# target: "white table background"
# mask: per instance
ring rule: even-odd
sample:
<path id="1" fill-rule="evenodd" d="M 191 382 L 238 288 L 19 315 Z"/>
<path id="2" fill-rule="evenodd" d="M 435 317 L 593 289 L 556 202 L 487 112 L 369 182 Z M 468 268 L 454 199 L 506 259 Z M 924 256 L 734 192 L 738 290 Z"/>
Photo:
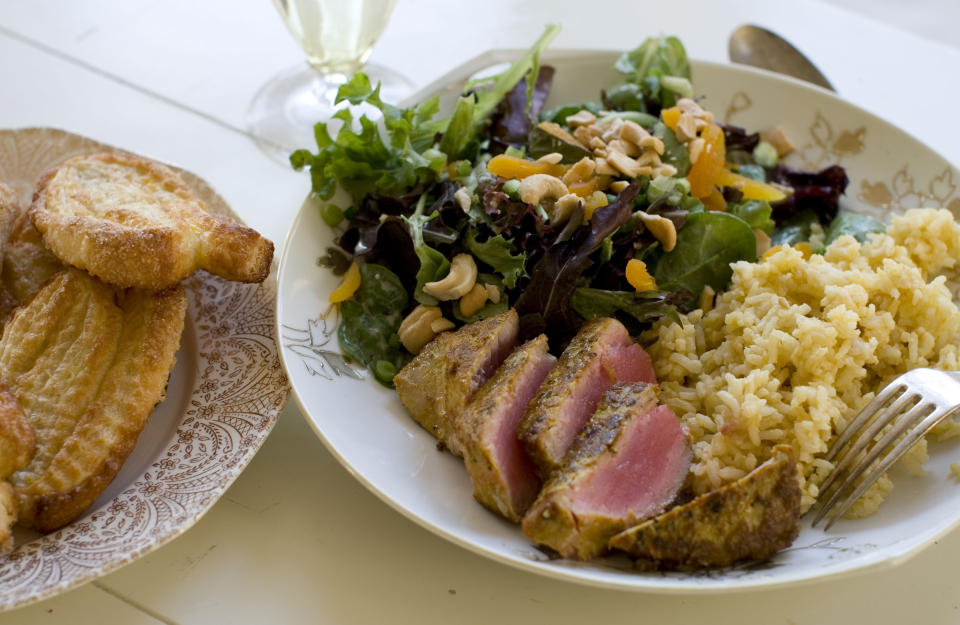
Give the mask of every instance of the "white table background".
<path id="1" fill-rule="evenodd" d="M 367 492 L 324 448 L 291 401 L 262 450 L 228 492 L 195 527 L 169 545 L 112 574 L 64 595 L 0 616 L 0 624 L 33 623 L 530 623 L 673 623 L 818 625 L 832 623 L 960 623 L 960 532 L 955 532 L 900 567 L 782 590 L 705 596 L 631 593 L 590 588 L 544 578 L 499 565 L 442 540 L 404 518 Z M 0 127 L 57 126 L 185 167 L 208 180 L 246 221 L 279 244 L 310 185 L 307 178 L 267 159 L 243 132 L 243 113 L 256 90 L 276 72 L 301 62 L 301 54 L 268 0 L 1 0 L 0 9 Z M 847 99 L 902 126 L 956 163 L 960 163 L 960 132 L 954 110 L 960 98 L 960 3 L 955 0 L 849 0 L 640 2 L 533 0 L 402 0 L 370 60 L 398 70 L 420 85 L 489 47 L 526 47 L 548 22 L 564 25 L 553 46 L 625 49 L 658 32 L 679 34 L 693 57 L 725 61 L 727 35 L 740 23 L 754 22 L 775 29 L 806 51 Z"/>

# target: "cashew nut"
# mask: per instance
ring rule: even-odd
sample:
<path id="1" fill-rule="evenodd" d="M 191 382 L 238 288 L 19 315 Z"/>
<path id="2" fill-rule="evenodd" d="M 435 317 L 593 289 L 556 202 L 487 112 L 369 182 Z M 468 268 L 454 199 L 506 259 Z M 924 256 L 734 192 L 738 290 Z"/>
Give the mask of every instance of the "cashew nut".
<path id="1" fill-rule="evenodd" d="M 488 299 L 495 304 L 499 303 L 501 298 L 501 294 L 500 290 L 497 286 L 490 284 L 486 284 L 485 287 L 487 294 Z"/>
<path id="2" fill-rule="evenodd" d="M 477 268 L 473 257 L 468 254 L 459 254 L 452 259 L 449 272 L 442 280 L 424 284 L 422 291 L 442 301 L 446 301 L 460 298 L 471 290 L 476 282 Z"/>
<path id="3" fill-rule="evenodd" d="M 617 175 L 618 171 L 611 166 L 608 162 L 606 158 L 597 158 L 596 161 L 596 170 L 595 170 L 598 175 Z"/>
<path id="4" fill-rule="evenodd" d="M 640 219 L 647 228 L 661 244 L 665 252 L 668 252 L 675 248 L 677 238 L 676 229 L 672 221 L 661 216 L 648 214 L 642 211 L 638 211 L 635 215 Z"/>
<path id="5" fill-rule="evenodd" d="M 521 200 L 529 204 L 535 205 L 539 204 L 544 200 L 556 200 L 570 192 L 565 184 L 558 178 L 547 174 L 534 174 L 523 179 L 520 184 L 518 192 Z"/>
<path id="6" fill-rule="evenodd" d="M 598 138 L 602 135 L 603 130 L 597 126 L 593 125 L 589 125 L 587 126 L 580 126 L 575 129 L 573 133 L 574 138 L 584 146 L 588 146 L 593 138 Z"/>
<path id="7" fill-rule="evenodd" d="M 438 333 L 431 327 L 435 321 L 442 320 L 442 313 L 439 307 L 430 307 L 419 305 L 403 320 L 398 330 L 398 334 L 404 347 L 411 353 L 416 354 Z"/>
<path id="8" fill-rule="evenodd" d="M 651 175 L 653 169 L 649 166 L 643 166 L 633 159 L 623 153 L 611 151 L 607 156 L 607 163 L 617 170 L 630 178 L 635 178 L 641 175 Z"/>
<path id="9" fill-rule="evenodd" d="M 568 221 L 571 215 L 576 208 L 581 205 L 582 200 L 579 196 L 573 193 L 568 193 L 558 199 L 553 204 L 548 210 L 549 222 L 552 225 L 559 225 Z"/>
<path id="10" fill-rule="evenodd" d="M 579 144 L 578 140 L 565 129 L 555 122 L 544 121 L 538 124 L 538 128 L 557 138 L 566 143 L 577 145 Z"/>
<path id="11" fill-rule="evenodd" d="M 467 187 L 461 187 L 454 193 L 454 198 L 465 213 L 469 212 L 472 202 L 470 195 L 466 188 Z"/>
<path id="12" fill-rule="evenodd" d="M 639 147 L 644 139 L 650 136 L 650 133 L 640 125 L 633 121 L 628 120 L 623 123 L 620 129 L 619 138 L 623 140 L 631 143 Z"/>
<path id="13" fill-rule="evenodd" d="M 544 155 L 538 158 L 536 162 L 551 164 L 559 164 L 563 160 L 563 156 L 558 152 L 553 152 Z"/>
<path id="14" fill-rule="evenodd" d="M 575 183 L 587 181 L 593 175 L 596 168 L 596 162 L 589 157 L 585 157 L 570 167 L 561 180 L 568 186 Z"/>
<path id="15" fill-rule="evenodd" d="M 675 127 L 675 132 L 678 140 L 682 142 L 686 142 L 690 141 L 696 137 L 697 126 L 695 117 L 687 112 L 680 115 Z"/>
<path id="16" fill-rule="evenodd" d="M 690 142 L 688 145 L 689 159 L 691 165 L 696 163 L 705 146 L 705 139 L 698 137 Z"/>
<path id="17" fill-rule="evenodd" d="M 636 145 L 621 139 L 614 139 L 607 143 L 607 148 L 608 152 L 620 152 L 631 157 L 635 157 L 641 154 L 640 148 Z"/>
<path id="18" fill-rule="evenodd" d="M 606 142 L 618 137 L 622 126 L 624 122 L 621 118 L 617 117 L 610 122 L 606 124 L 601 138 Z"/>
<path id="19" fill-rule="evenodd" d="M 637 160 L 638 165 L 644 166 L 659 167 L 661 163 L 660 157 L 653 150 L 646 150 Z"/>
<path id="20" fill-rule="evenodd" d="M 591 124 L 597 119 L 595 115 L 588 110 L 582 109 L 574 115 L 567 116 L 565 120 L 568 126 L 572 127 Z"/>
<path id="21" fill-rule="evenodd" d="M 653 177 L 661 176 L 668 177 L 673 177 L 677 174 L 677 170 L 675 166 L 665 163 L 661 163 L 657 169 L 656 167 L 652 173 Z"/>
<path id="22" fill-rule="evenodd" d="M 677 101 L 676 105 L 682 114 L 689 114 L 699 120 L 706 122 L 713 122 L 713 113 L 704 109 L 694 100 L 689 98 L 682 98 Z"/>
<path id="23" fill-rule="evenodd" d="M 774 146 L 779 157 L 784 156 L 794 150 L 794 146 L 782 127 L 775 126 L 768 131 L 760 133 L 761 140 L 766 141 Z"/>
<path id="24" fill-rule="evenodd" d="M 470 317 L 481 309 L 488 299 L 488 294 L 485 286 L 477 283 L 470 292 L 460 298 L 460 313 L 465 317 Z"/>
<path id="25" fill-rule="evenodd" d="M 430 327 L 433 332 L 437 334 L 441 332 L 449 330 L 454 328 L 455 324 L 451 321 L 442 317 L 431 322 Z"/>
<path id="26" fill-rule="evenodd" d="M 665 146 L 663 142 L 660 138 L 650 135 L 642 140 L 640 143 L 640 147 L 645 149 L 648 148 L 652 148 L 658 155 L 662 155 L 665 150 Z"/>

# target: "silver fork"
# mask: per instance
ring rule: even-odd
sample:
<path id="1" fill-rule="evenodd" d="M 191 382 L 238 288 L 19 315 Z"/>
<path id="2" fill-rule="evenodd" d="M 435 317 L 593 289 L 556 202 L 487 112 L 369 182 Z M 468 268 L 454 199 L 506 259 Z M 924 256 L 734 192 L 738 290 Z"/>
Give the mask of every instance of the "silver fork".
<path id="1" fill-rule="evenodd" d="M 820 487 L 819 510 L 811 525 L 816 524 L 829 515 L 826 530 L 853 505 L 868 488 L 918 441 L 940 422 L 960 410 L 960 372 L 950 372 L 928 368 L 916 368 L 896 378 L 873 399 L 844 430 L 827 452 L 825 459 L 834 463 L 834 468 Z M 882 432 L 887 425 L 892 425 L 887 431 Z M 881 457 L 893 445 L 893 449 Z"/>

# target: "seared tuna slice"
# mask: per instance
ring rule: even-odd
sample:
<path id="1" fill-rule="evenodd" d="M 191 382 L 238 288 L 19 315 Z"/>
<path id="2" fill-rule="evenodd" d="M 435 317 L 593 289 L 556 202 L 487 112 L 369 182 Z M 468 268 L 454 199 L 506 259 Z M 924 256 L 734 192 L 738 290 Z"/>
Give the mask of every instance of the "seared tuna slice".
<path id="1" fill-rule="evenodd" d="M 517 349 L 509 356 L 492 377 L 477 392 L 469 404 L 457 427 L 458 437 L 463 446 L 463 456 L 474 487 L 474 496 L 479 502 L 508 519 L 518 523 L 537 495 L 541 483 L 535 466 L 529 458 L 516 436 L 516 427 L 529 401 L 556 361 L 548 352 L 546 335 L 540 335 Z"/>
<path id="2" fill-rule="evenodd" d="M 655 383 L 656 379 L 650 359 L 642 347 L 634 343 L 621 323 L 611 318 L 597 318 L 585 323 L 567 347 L 528 407 L 517 432 L 544 478 L 559 467 L 569 446 L 595 410 L 605 391 L 615 382 L 642 382 Z"/>
<path id="3" fill-rule="evenodd" d="M 450 434 L 452 421 L 460 416 L 467 403 L 476 391 L 494 372 L 516 345 L 518 330 L 518 316 L 512 309 L 493 317 L 467 325 L 454 332 L 442 333 L 424 347 L 419 354 L 393 378 L 400 400 L 414 419 L 455 454 L 460 454 L 459 443 Z"/>
<path id="4" fill-rule="evenodd" d="M 639 568 L 693 570 L 708 567 L 724 567 L 744 559 L 763 560 L 791 544 L 798 534 L 801 495 L 795 458 L 791 446 L 776 446 L 772 457 L 741 479 L 698 497 L 688 503 L 622 532 L 610 540 L 610 546 L 636 557 Z"/>
<path id="5" fill-rule="evenodd" d="M 550 478 L 523 520 L 523 531 L 530 538 L 557 551 L 561 556 L 586 560 L 606 550 L 608 541 L 619 532 L 663 511 L 674 499 L 685 481 L 691 463 L 691 452 L 686 430 L 667 406 L 657 406 L 657 386 L 641 383 L 616 383 L 605 394 L 597 410 L 571 446 L 562 466 Z"/>

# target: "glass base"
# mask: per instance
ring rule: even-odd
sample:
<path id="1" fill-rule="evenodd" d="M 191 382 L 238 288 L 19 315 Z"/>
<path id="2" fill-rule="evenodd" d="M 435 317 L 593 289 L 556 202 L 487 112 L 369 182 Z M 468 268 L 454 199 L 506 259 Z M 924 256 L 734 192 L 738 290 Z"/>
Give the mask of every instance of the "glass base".
<path id="1" fill-rule="evenodd" d="M 341 75 L 323 76 L 308 65 L 298 65 L 279 74 L 264 85 L 254 97 L 246 116 L 247 129 L 259 147 L 272 159 L 283 164 L 289 164 L 289 154 L 300 148 L 316 151 L 314 124 L 329 120 L 335 111 L 346 104 L 335 107 L 333 103 L 338 88 L 345 78 Z M 396 103 L 413 91 L 413 84 L 402 76 L 381 66 L 368 64 L 361 70 L 369 76 L 372 84 L 381 83 L 381 97 L 385 102 Z"/>

